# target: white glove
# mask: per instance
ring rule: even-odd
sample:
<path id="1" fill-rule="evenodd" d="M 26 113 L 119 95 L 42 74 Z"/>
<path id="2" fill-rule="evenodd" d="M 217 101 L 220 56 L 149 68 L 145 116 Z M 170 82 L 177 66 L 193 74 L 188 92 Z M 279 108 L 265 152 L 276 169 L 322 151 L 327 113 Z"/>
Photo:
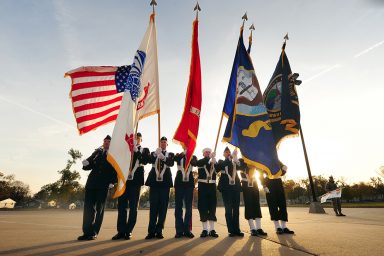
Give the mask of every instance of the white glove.
<path id="1" fill-rule="evenodd" d="M 187 151 L 186 148 L 183 152 L 185 156 L 187 152 Z"/>
<path id="2" fill-rule="evenodd" d="M 89 161 L 87 160 L 83 160 L 82 163 L 84 167 L 88 166 L 89 165 Z"/>
<path id="3" fill-rule="evenodd" d="M 162 153 L 162 152 L 161 148 L 157 148 L 155 153 L 156 153 L 157 156 Z"/>
<path id="4" fill-rule="evenodd" d="M 133 148 L 134 152 L 137 152 L 138 150 L 138 148 L 135 144 Z"/>
<path id="5" fill-rule="evenodd" d="M 282 168 L 282 170 L 286 172 L 288 168 L 286 165 L 283 165 Z"/>
<path id="6" fill-rule="evenodd" d="M 264 186 L 263 189 L 265 193 L 270 193 L 269 189 L 267 188 L 269 187 Z"/>
<path id="7" fill-rule="evenodd" d="M 109 189 L 112 189 L 114 186 L 114 184 L 109 184 Z"/>
<path id="8" fill-rule="evenodd" d="M 215 164 L 216 162 L 216 158 L 214 156 L 212 159 L 211 157 L 210 163 Z"/>
<path id="9" fill-rule="evenodd" d="M 237 153 L 238 155 L 237 149 L 235 149 L 232 154 L 232 157 L 235 162 L 237 162 L 238 158 L 237 157 Z"/>
<path id="10" fill-rule="evenodd" d="M 215 152 L 211 152 L 209 157 L 211 158 L 215 158 L 216 154 Z"/>
<path id="11" fill-rule="evenodd" d="M 157 155 L 160 160 L 164 160 L 165 158 L 165 157 L 161 152 Z"/>

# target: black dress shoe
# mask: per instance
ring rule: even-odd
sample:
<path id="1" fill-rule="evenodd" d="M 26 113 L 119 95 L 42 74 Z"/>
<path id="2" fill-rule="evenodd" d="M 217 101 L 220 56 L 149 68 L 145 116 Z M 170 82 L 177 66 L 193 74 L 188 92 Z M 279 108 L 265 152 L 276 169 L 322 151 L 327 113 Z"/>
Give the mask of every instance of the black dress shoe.
<path id="1" fill-rule="evenodd" d="M 165 238 L 164 237 L 162 233 L 160 232 L 161 233 L 156 233 L 156 238 L 161 239 Z"/>
<path id="2" fill-rule="evenodd" d="M 282 228 L 277 228 L 276 230 L 276 234 L 283 234 L 283 232 Z"/>
<path id="3" fill-rule="evenodd" d="M 236 237 L 238 235 L 234 233 L 229 233 L 229 235 L 227 236 L 232 237 Z"/>
<path id="4" fill-rule="evenodd" d="M 236 236 L 243 237 L 244 237 L 244 233 L 242 232 L 238 232 L 237 231 Z"/>
<path id="5" fill-rule="evenodd" d="M 207 230 L 203 230 L 201 234 L 200 235 L 201 238 L 204 238 L 208 236 L 208 231 Z"/>
<path id="6" fill-rule="evenodd" d="M 347 216 L 342 213 L 340 213 L 339 216 Z"/>
<path id="7" fill-rule="evenodd" d="M 294 234 L 294 231 L 287 229 L 289 228 L 284 228 L 283 231 L 283 233 L 288 234 Z"/>
<path id="8" fill-rule="evenodd" d="M 117 233 L 116 235 L 112 237 L 112 240 L 116 240 L 123 239 L 125 238 L 125 234 L 123 233 Z"/>
<path id="9" fill-rule="evenodd" d="M 151 233 L 150 233 L 144 238 L 147 240 L 155 238 L 155 234 Z"/>
<path id="10" fill-rule="evenodd" d="M 96 236 L 83 235 L 81 236 L 80 236 L 76 239 L 80 241 L 95 240 L 96 238 Z"/>
<path id="11" fill-rule="evenodd" d="M 216 238 L 220 236 L 216 233 L 216 231 L 215 230 L 211 230 L 209 233 L 209 236 Z"/>
<path id="12" fill-rule="evenodd" d="M 132 236 L 132 234 L 130 233 L 126 233 L 124 237 L 125 240 L 130 240 Z"/>
<path id="13" fill-rule="evenodd" d="M 184 233 L 184 236 L 188 238 L 194 238 L 194 234 L 191 232 L 187 232 L 189 233 Z"/>
<path id="14" fill-rule="evenodd" d="M 183 233 L 176 233 L 175 238 L 179 238 L 183 237 Z"/>
<path id="15" fill-rule="evenodd" d="M 260 229 L 256 230 L 257 235 L 260 236 L 267 236 L 267 233 L 262 230 L 263 229 Z"/>
<path id="16" fill-rule="evenodd" d="M 251 236 L 257 236 L 257 231 L 254 229 L 252 229 L 251 232 Z"/>

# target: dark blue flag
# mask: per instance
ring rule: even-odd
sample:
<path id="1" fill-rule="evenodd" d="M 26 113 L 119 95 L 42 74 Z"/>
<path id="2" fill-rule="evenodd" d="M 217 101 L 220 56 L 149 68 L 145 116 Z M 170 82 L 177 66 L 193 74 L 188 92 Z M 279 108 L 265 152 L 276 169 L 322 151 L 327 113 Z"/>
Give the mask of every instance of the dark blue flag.
<path id="1" fill-rule="evenodd" d="M 280 177 L 282 173 L 278 159 L 271 125 L 265 105 L 264 106 L 262 95 L 252 62 L 243 42 L 243 29 L 242 27 L 233 65 L 225 102 L 224 104 L 223 113 L 228 117 L 228 121 L 223 140 L 239 148 L 246 163 L 254 167 L 267 173 L 270 178 L 275 178 Z"/>
<path id="2" fill-rule="evenodd" d="M 276 67 L 268 86 L 263 95 L 264 99 L 272 125 L 274 136 L 277 147 L 283 139 L 288 136 L 297 136 L 300 128 L 300 112 L 297 92 L 295 86 L 295 77 L 292 73 L 288 59 L 285 53 L 285 43 L 283 49 Z"/>

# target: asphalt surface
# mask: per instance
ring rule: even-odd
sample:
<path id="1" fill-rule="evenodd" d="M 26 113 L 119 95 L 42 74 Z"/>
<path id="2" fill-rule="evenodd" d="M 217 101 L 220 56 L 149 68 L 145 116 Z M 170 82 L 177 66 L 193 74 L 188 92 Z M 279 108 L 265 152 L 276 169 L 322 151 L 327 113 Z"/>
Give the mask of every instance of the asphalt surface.
<path id="1" fill-rule="evenodd" d="M 345 217 L 336 217 L 331 209 L 326 209 L 327 214 L 309 214 L 307 208 L 288 208 L 289 219 L 288 227 L 295 231 L 295 235 L 275 235 L 273 223 L 270 221 L 267 207 L 262 207 L 263 218 L 262 227 L 269 235 L 264 238 L 250 236 L 248 224 L 244 217 L 244 209 L 241 207 L 240 216 L 241 229 L 245 232 L 244 238 L 234 238 L 228 237 L 223 208 L 218 208 L 216 228 L 219 238 L 200 238 L 201 226 L 197 209 L 193 209 L 193 231 L 195 238 L 191 239 L 185 238 L 175 239 L 174 216 L 174 210 L 169 208 L 164 231 L 165 238 L 161 240 L 145 240 L 149 216 L 149 210 L 139 210 L 138 219 L 131 240 L 125 240 L 111 241 L 112 236 L 116 233 L 117 211 L 109 211 L 105 213 L 103 225 L 96 241 L 77 241 L 77 236 L 81 235 L 82 210 L 0 211 L 0 255 L 208 255 L 336 255 L 384 255 L 384 208 L 373 209 L 355 208 L 344 209 Z"/>

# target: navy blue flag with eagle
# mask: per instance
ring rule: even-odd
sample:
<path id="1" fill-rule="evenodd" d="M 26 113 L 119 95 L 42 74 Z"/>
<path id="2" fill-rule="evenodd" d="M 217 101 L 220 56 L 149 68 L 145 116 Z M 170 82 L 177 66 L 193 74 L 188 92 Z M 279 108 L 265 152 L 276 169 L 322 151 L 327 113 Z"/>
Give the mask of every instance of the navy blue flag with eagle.
<path id="1" fill-rule="evenodd" d="M 228 88 L 223 110 L 223 114 L 228 117 L 228 122 L 225 131 L 223 140 L 240 149 L 243 158 L 247 164 L 267 173 L 270 178 L 277 178 L 282 175 L 276 149 L 271 125 L 265 105 L 264 106 L 262 95 L 252 62 L 243 42 L 243 27 L 241 30 Z"/>
<path id="2" fill-rule="evenodd" d="M 276 67 L 268 86 L 263 95 L 265 105 L 266 105 L 271 122 L 276 145 L 277 147 L 283 139 L 288 136 L 297 136 L 300 128 L 300 112 L 297 92 L 295 86 L 295 77 L 292 73 L 288 59 L 285 50 L 285 43 L 283 49 Z"/>

